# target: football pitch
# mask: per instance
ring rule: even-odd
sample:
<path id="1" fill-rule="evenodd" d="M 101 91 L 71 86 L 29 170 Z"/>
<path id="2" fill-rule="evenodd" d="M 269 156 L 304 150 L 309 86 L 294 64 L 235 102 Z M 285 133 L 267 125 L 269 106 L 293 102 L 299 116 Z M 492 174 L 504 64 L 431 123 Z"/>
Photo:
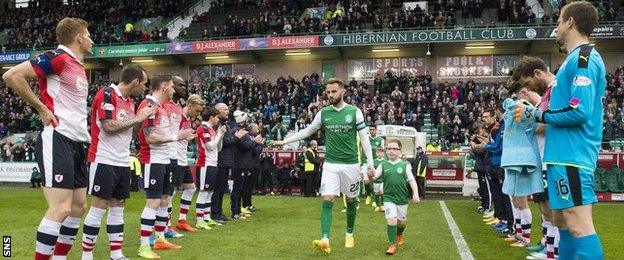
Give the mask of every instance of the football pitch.
<path id="1" fill-rule="evenodd" d="M 254 205 L 259 209 L 249 220 L 229 221 L 225 226 L 186 234 L 184 238 L 170 239 L 184 248 L 178 251 L 158 251 L 162 259 L 307 259 L 324 256 L 311 248 L 311 241 L 320 237 L 320 198 L 307 198 L 287 196 L 255 196 Z M 405 244 L 392 258 L 411 259 L 461 259 L 459 251 L 442 209 L 444 203 L 468 246 L 469 253 L 464 250 L 464 255 L 471 255 L 476 259 L 525 259 L 525 249 L 514 249 L 495 235 L 491 228 L 483 224 L 481 215 L 474 212 L 477 202 L 456 197 L 441 197 L 431 196 L 417 205 L 410 204 L 407 228 L 405 232 Z M 12 257 L 16 259 L 32 259 L 35 239 L 35 232 L 45 210 L 45 201 L 40 190 L 21 187 L 0 187 L 0 196 L 2 203 L 0 210 L 0 235 L 12 237 Z M 334 209 L 331 241 L 332 252 L 328 257 L 334 259 L 378 259 L 384 256 L 387 245 L 386 226 L 383 214 L 374 212 L 372 208 L 361 203 L 356 222 L 355 233 L 356 248 L 344 249 L 345 214 L 340 212 L 343 207 L 341 201 L 336 201 Z M 594 220 L 605 250 L 606 259 L 617 259 L 624 255 L 622 244 L 623 225 L 619 222 L 624 212 L 624 204 L 602 203 L 594 207 Z M 139 226 L 140 214 L 145 202 L 143 192 L 134 192 L 127 203 L 125 213 L 124 255 L 135 260 L 139 244 Z M 108 244 L 105 228 L 102 228 L 94 251 L 95 259 L 108 259 Z M 540 217 L 536 205 L 532 205 L 533 219 L 532 239 L 535 243 L 541 235 Z M 80 259 L 82 236 L 80 232 L 68 259 Z M 229 197 L 224 198 L 225 213 L 229 213 Z M 189 213 L 189 221 L 194 224 L 194 206 Z M 177 220 L 177 204 L 174 208 L 173 218 Z"/>

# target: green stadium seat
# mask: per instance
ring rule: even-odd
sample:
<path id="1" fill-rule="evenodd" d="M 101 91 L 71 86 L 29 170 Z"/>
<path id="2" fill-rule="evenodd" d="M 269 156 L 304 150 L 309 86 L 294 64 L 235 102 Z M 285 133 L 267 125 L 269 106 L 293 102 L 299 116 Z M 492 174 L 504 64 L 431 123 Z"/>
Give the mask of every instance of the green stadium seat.
<path id="1" fill-rule="evenodd" d="M 620 171 L 618 175 L 618 188 L 619 186 L 618 192 L 624 192 L 624 170 L 623 172 L 620 168 Z"/>
<path id="2" fill-rule="evenodd" d="M 608 190 L 611 192 L 623 192 L 624 190 L 620 188 L 619 182 L 619 178 L 621 174 L 621 169 L 620 169 L 616 166 L 609 168 L 606 172 L 606 176 L 603 176 L 604 181 L 606 181 Z"/>
<path id="3" fill-rule="evenodd" d="M 607 187 L 608 188 L 605 181 L 602 180 L 604 179 L 603 176 L 605 175 L 606 169 L 602 168 L 597 168 L 594 173 L 594 187 L 595 191 L 600 192 L 602 192 L 607 191 Z"/>

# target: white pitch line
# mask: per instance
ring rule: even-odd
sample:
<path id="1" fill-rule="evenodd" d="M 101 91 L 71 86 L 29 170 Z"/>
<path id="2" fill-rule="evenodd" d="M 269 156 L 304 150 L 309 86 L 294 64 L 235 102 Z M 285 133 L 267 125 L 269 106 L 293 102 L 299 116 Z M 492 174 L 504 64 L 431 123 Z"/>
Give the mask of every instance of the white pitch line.
<path id="1" fill-rule="evenodd" d="M 439 201 L 439 203 L 454 239 L 457 248 L 460 256 L 462 260 L 474 260 L 474 257 L 462 235 L 458 227 L 446 205 L 444 201 Z"/>

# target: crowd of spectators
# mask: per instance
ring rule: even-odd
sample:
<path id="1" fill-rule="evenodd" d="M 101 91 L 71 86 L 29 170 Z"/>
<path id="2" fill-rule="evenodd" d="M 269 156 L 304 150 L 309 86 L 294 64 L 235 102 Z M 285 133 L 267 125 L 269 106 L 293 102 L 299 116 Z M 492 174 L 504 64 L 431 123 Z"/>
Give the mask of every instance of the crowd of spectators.
<path id="1" fill-rule="evenodd" d="M 9 49 L 28 49 L 55 46 L 54 30 L 56 23 L 64 17 L 76 17 L 81 18 L 89 22 L 91 35 L 96 44 L 135 42 L 143 41 L 144 37 L 136 37 L 137 34 L 142 36 L 146 33 L 150 36 L 147 40 L 167 40 L 162 35 L 161 29 L 156 29 L 157 33 L 152 31 L 146 32 L 140 32 L 124 33 L 126 24 L 131 24 L 143 18 L 154 18 L 158 17 L 171 18 L 189 6 L 192 0 L 117 1 L 113 0 L 52 0 L 40 1 L 31 0 L 26 7 L 17 8 L 4 12 L 0 19 L 0 31 L 8 29 L 9 41 L 5 47 Z"/>
<path id="2" fill-rule="evenodd" d="M 470 79 L 466 80 L 434 82 L 429 72 L 415 75 L 388 71 L 384 74 L 377 74 L 374 80 L 369 83 L 352 79 L 346 82 L 347 86 L 346 102 L 361 108 L 367 123 L 376 125 L 391 124 L 411 126 L 420 131 L 432 131 L 438 135 L 434 141 L 444 150 L 451 150 L 468 144 L 471 137 L 483 123 L 481 116 L 486 109 L 497 107 L 508 94 L 503 82 L 485 83 L 476 83 Z M 229 105 L 232 111 L 237 110 L 248 112 L 260 127 L 262 135 L 269 140 L 282 140 L 289 132 L 301 130 L 309 125 L 318 111 L 327 104 L 323 96 L 323 84 L 319 74 L 313 72 L 298 80 L 291 76 L 281 77 L 274 81 L 266 80 L 262 81 L 256 78 L 225 76 L 205 82 L 191 82 L 188 88 L 189 94 L 197 93 L 201 95 L 211 104 L 223 102 Z M 0 83 L 0 100 L 4 105 L 0 109 L 0 140 L 15 133 L 27 133 L 26 146 L 10 144 L 11 149 L 5 149 L 7 143 L 2 143 L 2 158 L 27 159 L 33 154 L 28 152 L 32 145 L 33 133 L 41 129 L 41 125 L 38 115 L 9 89 Z M 611 148 L 609 142 L 624 137 L 624 65 L 608 73 L 605 103 L 604 149 Z M 89 101 L 98 89 L 109 84 L 108 76 L 94 75 L 90 87 Z M 322 146 L 323 134 L 321 130 L 311 139 L 317 139 Z M 425 119 L 427 115 L 432 123 L 432 129 L 425 128 Z M 31 86 L 37 92 L 37 84 L 33 82 Z M 137 105 L 141 98 L 136 98 Z"/>
<path id="3" fill-rule="evenodd" d="M 555 24 L 558 18 L 560 7 L 554 6 L 539 19 L 536 14 L 538 6 L 529 6 L 526 0 L 462 0 L 458 1 L 440 0 L 428 4 L 427 8 L 415 7 L 401 8 L 399 1 L 377 1 L 361 0 L 339 1 L 272 1 L 252 0 L 232 1 L 223 0 L 214 2 L 209 12 L 194 15 L 192 24 L 205 24 L 201 36 L 207 38 L 276 34 L 352 32 L 362 30 L 389 30 L 405 28 L 434 28 L 438 29 L 451 28 L 458 24 L 458 19 L 471 19 L 463 22 L 478 25 L 489 25 L 483 14 L 486 9 L 496 10 L 489 19 L 491 23 L 522 24 Z M 596 1 L 601 21 L 612 21 L 618 19 L 616 7 L 611 1 Z M 226 10 L 258 10 L 249 15 L 228 14 L 224 24 L 211 19 L 223 19 L 218 14 L 224 14 Z M 324 7 L 324 14 L 317 16 L 305 9 L 315 7 Z M 188 28 L 181 31 L 180 38 L 199 37 L 199 35 L 188 35 Z"/>
<path id="4" fill-rule="evenodd" d="M 191 24 L 203 24 L 200 34 L 189 35 L 189 27 L 182 29 L 177 39 L 185 39 L 198 37 L 209 38 L 280 34 L 326 33 L 349 32 L 372 29 L 379 30 L 390 30 L 404 28 L 453 28 L 458 22 L 458 18 L 471 19 L 476 24 L 484 24 L 483 13 L 486 8 L 496 9 L 498 22 L 516 24 L 555 23 L 558 17 L 558 9 L 555 5 L 550 13 L 546 13 L 538 20 L 533 6 L 529 6 L 525 0 L 440 0 L 429 3 L 427 8 L 402 8 L 401 1 L 342 0 L 303 1 L 285 0 L 218 0 L 213 2 L 209 11 L 201 14 L 194 14 Z M 157 41 L 169 41 L 167 28 L 159 27 L 149 30 L 127 29 L 140 19 L 160 17 L 171 18 L 186 9 L 194 1 L 190 0 L 176 1 L 172 0 L 134 1 L 96 0 L 97 1 L 75 0 L 65 1 L 61 0 L 41 1 L 30 0 L 28 7 L 10 9 L 0 19 L 0 31 L 8 29 L 9 42 L 2 48 L 10 50 L 49 47 L 54 45 L 54 26 L 61 19 L 68 16 L 82 18 L 90 23 L 90 31 L 95 44 L 110 44 Z M 618 19 L 617 7 L 610 1 L 595 1 L 598 9 L 600 20 L 609 21 Z M 307 8 L 325 8 L 319 13 L 309 12 Z M 237 15 L 240 10 L 252 12 L 245 15 Z M 222 14 L 228 14 L 225 20 Z"/>

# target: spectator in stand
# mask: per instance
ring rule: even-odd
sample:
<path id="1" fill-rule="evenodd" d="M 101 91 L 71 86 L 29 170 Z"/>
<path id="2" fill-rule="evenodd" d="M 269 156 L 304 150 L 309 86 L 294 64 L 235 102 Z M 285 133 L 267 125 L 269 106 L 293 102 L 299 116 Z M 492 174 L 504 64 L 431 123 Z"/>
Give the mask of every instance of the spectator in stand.
<path id="1" fill-rule="evenodd" d="M 0 139 L 6 137 L 8 132 L 8 130 L 5 126 L 3 122 L 0 122 Z"/>
<path id="2" fill-rule="evenodd" d="M 285 126 L 281 124 L 283 123 L 278 122 L 271 130 L 272 135 L 273 134 L 274 140 L 280 141 L 283 140 L 286 135 L 288 131 L 288 128 Z"/>
<path id="3" fill-rule="evenodd" d="M 617 121 L 615 120 L 614 115 L 613 113 L 607 113 L 606 115 L 606 119 L 604 125 L 603 131 L 602 146 L 603 149 L 610 150 L 611 148 L 610 141 L 614 140 L 619 137 L 619 125 Z"/>
<path id="4" fill-rule="evenodd" d="M 6 140 L 4 144 L 2 145 L 1 149 L 1 153 L 2 161 L 10 161 L 11 159 L 12 151 L 11 153 L 12 145 L 9 141 L 10 140 Z"/>
<path id="5" fill-rule="evenodd" d="M 144 18 L 153 18 L 158 17 L 171 18 L 189 6 L 194 1 L 188 0 L 178 1 L 172 0 L 138 1 L 122 2 L 111 0 L 77 1 L 60 1 L 29 1 L 28 7 L 12 8 L 0 18 L 0 31 L 8 30 L 9 42 L 6 49 L 27 49 L 51 47 L 55 44 L 53 26 L 64 17 L 75 17 L 85 19 L 90 25 L 89 31 L 93 32 L 92 38 L 95 44 L 103 44 L 129 42 L 136 42 L 140 40 L 141 32 L 133 31 L 139 34 L 123 32 L 126 24 L 131 24 Z M 168 32 L 166 28 L 158 28 L 159 39 L 165 39 Z"/>

